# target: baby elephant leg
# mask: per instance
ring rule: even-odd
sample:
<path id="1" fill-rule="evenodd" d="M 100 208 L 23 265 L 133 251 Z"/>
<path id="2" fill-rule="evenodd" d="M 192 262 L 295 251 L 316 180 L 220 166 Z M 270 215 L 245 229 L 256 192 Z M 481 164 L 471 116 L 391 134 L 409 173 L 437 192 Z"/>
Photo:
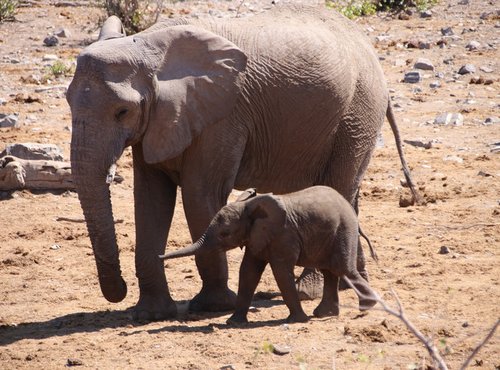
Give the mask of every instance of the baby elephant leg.
<path id="1" fill-rule="evenodd" d="M 304 322 L 308 321 L 308 317 L 304 312 L 301 306 L 298 293 L 296 289 L 293 268 L 295 266 L 284 261 L 277 261 L 275 262 L 271 262 L 271 266 L 273 274 L 280 290 L 283 298 L 291 314 L 287 317 L 287 322 Z"/>
<path id="2" fill-rule="evenodd" d="M 323 293 L 322 299 L 320 303 L 316 308 L 313 313 L 314 317 L 339 316 L 339 298 L 338 294 L 339 284 L 339 277 L 333 274 L 327 270 L 321 270 L 323 274 L 324 278 L 324 282 Z"/>
<path id="3" fill-rule="evenodd" d="M 362 311 L 367 310 L 374 306 L 378 302 L 378 297 L 369 285 L 367 281 L 360 275 L 358 271 L 354 271 L 344 276 L 344 279 L 348 279 L 356 289 L 358 295 L 359 301 L 359 309 Z"/>

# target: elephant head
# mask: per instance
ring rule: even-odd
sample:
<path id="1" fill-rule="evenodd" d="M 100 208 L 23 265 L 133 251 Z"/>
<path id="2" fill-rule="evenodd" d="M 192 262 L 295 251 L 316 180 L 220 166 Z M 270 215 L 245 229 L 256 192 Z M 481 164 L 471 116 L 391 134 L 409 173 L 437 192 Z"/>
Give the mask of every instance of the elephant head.
<path id="1" fill-rule="evenodd" d="M 159 256 L 163 260 L 188 256 L 218 248 L 225 250 L 246 246 L 253 254 L 258 255 L 280 232 L 286 223 L 286 211 L 283 202 L 278 198 L 270 194 L 252 196 L 245 201 L 237 201 L 225 206 L 215 215 L 204 234 L 194 243 L 184 248 Z M 250 193 L 243 193 L 246 197 Z"/>
<path id="2" fill-rule="evenodd" d="M 72 122 L 71 161 L 74 180 L 86 221 L 95 256 L 101 289 L 107 300 L 114 302 L 122 301 L 126 294 L 126 285 L 121 275 L 110 197 L 108 172 L 121 155 L 125 147 L 141 143 L 144 160 L 149 164 L 161 162 L 179 156 L 204 128 L 221 120 L 230 114 L 236 102 L 240 88 L 240 81 L 246 66 L 246 55 L 228 40 L 200 28 L 184 25 L 161 27 L 133 36 L 125 37 L 121 23 L 116 17 L 111 17 L 103 26 L 98 41 L 85 49 L 78 57 L 75 75 L 68 89 L 67 100 L 71 108 Z"/>

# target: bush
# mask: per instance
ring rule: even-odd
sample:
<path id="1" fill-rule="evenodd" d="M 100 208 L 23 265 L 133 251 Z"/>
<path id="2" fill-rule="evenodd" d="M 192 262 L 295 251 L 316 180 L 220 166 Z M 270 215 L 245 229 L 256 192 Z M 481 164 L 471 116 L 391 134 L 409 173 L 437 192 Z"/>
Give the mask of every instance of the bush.
<path id="1" fill-rule="evenodd" d="M 0 0 L 0 22 L 14 20 L 14 16 L 17 10 L 18 5 L 18 1 L 16 0 Z"/>
<path id="2" fill-rule="evenodd" d="M 365 15 L 371 15 L 378 11 L 402 11 L 415 6 L 419 11 L 425 10 L 436 4 L 439 0 L 347 0 L 347 2 L 342 0 L 326 0 L 326 6 L 337 10 L 349 19 L 353 19 Z"/>
<path id="3" fill-rule="evenodd" d="M 155 5 L 152 5 L 149 0 L 104 0 L 104 7 L 108 16 L 115 15 L 121 20 L 127 34 L 133 34 L 143 30 L 156 22 L 163 8 L 163 0 L 155 0 Z"/>

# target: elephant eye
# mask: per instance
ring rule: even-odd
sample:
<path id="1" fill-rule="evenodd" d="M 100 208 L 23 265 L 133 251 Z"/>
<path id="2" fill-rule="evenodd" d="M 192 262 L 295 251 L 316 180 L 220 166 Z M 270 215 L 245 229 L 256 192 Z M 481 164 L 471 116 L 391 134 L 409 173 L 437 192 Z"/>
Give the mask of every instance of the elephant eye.
<path id="1" fill-rule="evenodd" d="M 128 113 L 128 109 L 124 108 L 123 108 L 119 110 L 118 111 L 115 116 L 117 120 L 119 120 L 123 119 L 124 116 Z"/>
<path id="2" fill-rule="evenodd" d="M 230 232 L 228 231 L 223 231 L 220 233 L 220 237 L 223 238 L 227 238 L 230 234 Z"/>

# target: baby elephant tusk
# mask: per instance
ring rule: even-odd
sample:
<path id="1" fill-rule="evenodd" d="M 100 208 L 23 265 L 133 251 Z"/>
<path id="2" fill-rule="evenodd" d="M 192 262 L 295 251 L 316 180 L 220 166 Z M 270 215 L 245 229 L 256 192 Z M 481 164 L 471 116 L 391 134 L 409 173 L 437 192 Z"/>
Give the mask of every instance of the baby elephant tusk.
<path id="1" fill-rule="evenodd" d="M 111 184 L 113 181 L 115 177 L 116 169 L 117 167 L 115 163 L 109 167 L 106 178 L 106 182 L 107 184 Z"/>

